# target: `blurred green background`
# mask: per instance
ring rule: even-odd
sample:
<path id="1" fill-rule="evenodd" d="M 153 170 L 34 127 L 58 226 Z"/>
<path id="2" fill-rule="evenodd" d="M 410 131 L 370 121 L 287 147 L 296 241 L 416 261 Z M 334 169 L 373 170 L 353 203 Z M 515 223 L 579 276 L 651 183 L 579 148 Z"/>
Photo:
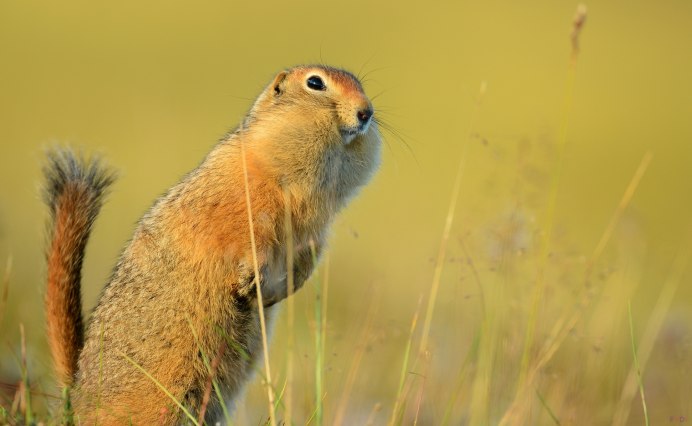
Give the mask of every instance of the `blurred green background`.
<path id="1" fill-rule="evenodd" d="M 393 408 L 411 320 L 421 298 L 424 314 L 457 167 L 463 152 L 467 159 L 431 329 L 431 356 L 426 370 L 406 377 L 409 406 L 404 422 L 413 421 L 418 401 L 421 424 L 439 424 L 445 418 L 455 424 L 498 422 L 513 399 L 534 284 L 542 263 L 539 244 L 551 221 L 546 214 L 551 184 L 559 158 L 558 135 L 564 112 L 574 2 L 295 2 L 58 2 L 5 0 L 0 3 L 0 264 L 11 258 L 9 295 L 0 326 L 0 384 L 17 384 L 18 323 L 26 324 L 30 369 L 38 393 L 58 394 L 52 381 L 42 315 L 46 210 L 39 199 L 40 171 L 45 147 L 65 143 L 103 156 L 121 175 L 99 218 L 87 250 L 83 283 L 85 307 L 91 309 L 136 221 L 161 193 L 197 164 L 224 133 L 235 126 L 276 71 L 298 63 L 323 62 L 359 73 L 380 117 L 389 124 L 381 171 L 335 223 L 328 259 L 328 289 L 325 420 L 335 419 L 355 353 L 363 353 L 345 415 L 350 423 L 385 422 Z M 690 241 L 692 190 L 692 2 L 668 0 L 658 2 L 588 2 L 589 15 L 582 37 L 558 191 L 537 336 L 581 300 L 586 262 L 607 227 L 630 180 L 647 152 L 654 157 L 596 264 L 588 306 L 547 369 L 560 385 L 544 380 L 540 391 L 564 425 L 590 419 L 611 422 L 633 359 L 626 306 L 631 299 L 635 340 L 643 334 L 677 252 Z M 670 416 L 692 416 L 692 289 L 690 272 L 683 272 L 644 373 L 653 425 L 668 421 Z M 313 286 L 297 294 L 296 422 L 302 423 L 313 412 Z M 485 285 L 485 303 L 496 308 L 491 366 L 485 377 L 473 342 L 482 328 L 479 285 Z M 256 424 L 266 413 L 261 387 L 255 382 L 238 414 L 240 421 Z M 286 332 L 280 316 L 272 344 L 272 363 L 281 382 Z M 486 407 L 478 408 L 478 377 L 489 378 Z M 530 422 L 551 422 L 546 411 L 534 402 Z M 630 421 L 643 418 L 638 397 L 632 399 Z M 487 92 L 477 104 L 481 82 L 487 82 Z M 378 306 L 366 326 L 371 302 Z M 38 406 L 51 398 L 36 397 Z"/>

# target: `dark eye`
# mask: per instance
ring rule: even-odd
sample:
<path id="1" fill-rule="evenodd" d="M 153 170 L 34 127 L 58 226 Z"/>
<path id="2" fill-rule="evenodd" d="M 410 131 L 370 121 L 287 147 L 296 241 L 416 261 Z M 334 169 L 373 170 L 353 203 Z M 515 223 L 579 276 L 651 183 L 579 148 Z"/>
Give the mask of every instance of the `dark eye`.
<path id="1" fill-rule="evenodd" d="M 321 91 L 326 90 L 326 87 L 323 81 L 319 76 L 313 76 L 315 75 L 311 76 L 307 79 L 307 85 L 310 89 L 315 90 Z"/>

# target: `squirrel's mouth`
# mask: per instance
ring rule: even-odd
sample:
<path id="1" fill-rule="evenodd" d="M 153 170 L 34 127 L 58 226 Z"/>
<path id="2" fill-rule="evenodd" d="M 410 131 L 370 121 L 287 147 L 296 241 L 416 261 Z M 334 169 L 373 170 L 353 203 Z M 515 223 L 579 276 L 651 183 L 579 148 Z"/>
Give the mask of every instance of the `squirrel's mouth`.
<path id="1" fill-rule="evenodd" d="M 346 126 L 341 128 L 340 131 L 342 137 L 345 145 L 350 144 L 356 137 L 360 135 L 364 135 L 368 131 L 370 122 L 369 121 L 358 126 Z"/>

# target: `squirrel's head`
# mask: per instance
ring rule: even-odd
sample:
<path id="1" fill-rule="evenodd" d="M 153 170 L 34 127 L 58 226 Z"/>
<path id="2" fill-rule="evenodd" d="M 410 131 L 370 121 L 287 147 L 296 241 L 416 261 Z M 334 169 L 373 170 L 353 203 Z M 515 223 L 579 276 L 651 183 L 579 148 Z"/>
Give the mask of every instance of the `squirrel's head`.
<path id="1" fill-rule="evenodd" d="M 312 182 L 315 191 L 332 193 L 341 201 L 345 201 L 359 187 L 367 182 L 379 164 L 381 145 L 380 137 L 375 121 L 375 111 L 361 84 L 355 76 L 345 70 L 319 65 L 310 65 L 291 68 L 278 73 L 255 102 L 243 126 L 247 129 L 257 143 L 263 145 L 262 151 L 271 156 L 268 161 L 279 174 L 291 181 Z"/>

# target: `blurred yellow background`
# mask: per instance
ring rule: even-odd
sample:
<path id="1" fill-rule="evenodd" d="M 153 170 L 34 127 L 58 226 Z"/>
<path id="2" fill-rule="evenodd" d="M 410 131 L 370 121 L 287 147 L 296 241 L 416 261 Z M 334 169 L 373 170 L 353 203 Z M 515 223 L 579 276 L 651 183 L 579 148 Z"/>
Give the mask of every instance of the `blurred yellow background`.
<path id="1" fill-rule="evenodd" d="M 633 358 L 626 305 L 631 299 L 636 342 L 651 322 L 657 300 L 680 249 L 690 242 L 692 193 L 692 3 L 684 1 L 590 2 L 576 71 L 570 112 L 564 110 L 570 51 L 569 32 L 577 3 L 539 0 L 527 2 L 201 2 L 57 2 L 8 0 L 0 3 L 0 266 L 12 258 L 9 295 L 0 326 L 0 383 L 13 384 L 17 379 L 18 323 L 26 324 L 31 374 L 41 392 L 59 395 L 52 381 L 42 316 L 46 210 L 39 199 L 40 171 L 45 147 L 65 143 L 102 156 L 121 174 L 99 218 L 87 250 L 82 289 L 87 310 L 92 307 L 136 221 L 161 193 L 197 164 L 224 133 L 235 126 L 276 71 L 298 63 L 323 62 L 359 73 L 379 115 L 395 132 L 385 132 L 386 143 L 381 172 L 335 223 L 328 259 L 328 290 L 325 419 L 330 422 L 337 413 L 355 352 L 363 352 L 345 418 L 352 423 L 385 423 L 393 407 L 411 321 L 420 299 L 425 312 L 457 167 L 464 151 L 467 159 L 432 324 L 429 369 L 406 377 L 409 405 L 405 425 L 418 413 L 421 424 L 497 423 L 513 400 L 535 281 L 542 266 L 539 242 L 552 221 L 547 213 L 551 181 L 560 175 L 536 339 L 539 344 L 560 316 L 580 303 L 587 261 L 611 220 L 627 186 L 648 151 L 651 162 L 586 285 L 593 294 L 536 389 L 564 424 L 585 424 L 585 420 L 612 421 Z M 683 272 L 643 374 L 652 424 L 668 422 L 670 416 L 692 416 L 692 274 Z M 299 322 L 296 374 L 304 388 L 298 391 L 296 423 L 306 421 L 313 408 L 313 289 L 309 286 L 296 296 Z M 497 314 L 491 330 L 496 346 L 477 349 L 493 355 L 485 374 L 473 342 L 482 327 L 479 286 L 485 285 L 485 302 Z M 260 385 L 255 382 L 238 414 L 240 421 L 255 424 L 267 414 Z M 280 316 L 272 344 L 272 364 L 282 379 L 285 339 Z M 551 418 L 535 397 L 527 422 L 550 424 Z M 559 168 L 558 130 L 568 118 L 563 164 Z M 643 419 L 639 396 L 631 400 L 630 422 Z M 371 300 L 378 307 L 366 326 Z M 477 104 L 482 82 L 488 90 Z"/>

